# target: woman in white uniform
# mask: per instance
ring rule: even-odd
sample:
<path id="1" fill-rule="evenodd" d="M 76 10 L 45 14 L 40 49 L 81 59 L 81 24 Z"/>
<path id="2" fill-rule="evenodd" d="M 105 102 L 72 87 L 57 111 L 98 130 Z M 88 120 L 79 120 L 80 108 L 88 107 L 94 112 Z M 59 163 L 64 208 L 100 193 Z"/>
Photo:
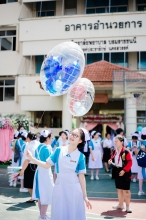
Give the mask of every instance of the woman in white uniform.
<path id="1" fill-rule="evenodd" d="M 47 160 L 46 162 L 41 162 L 32 157 L 31 153 L 28 150 L 27 156 L 37 164 L 45 168 L 50 168 L 52 164 L 57 164 L 57 177 L 54 188 L 53 192 L 51 212 L 51 220 L 86 220 L 86 217 L 84 203 L 85 202 L 88 208 L 92 208 L 92 207 L 87 197 L 86 190 L 86 186 L 84 174 L 86 173 L 85 162 L 85 158 L 83 154 L 77 149 L 84 147 L 85 137 L 85 132 L 81 129 L 76 129 L 70 133 L 69 140 L 70 143 L 69 146 L 58 147 L 53 153 Z"/>
<path id="2" fill-rule="evenodd" d="M 32 198 L 33 200 L 37 200 L 38 198 L 38 204 L 40 212 L 40 215 L 39 220 L 45 219 L 46 220 L 49 218 L 46 215 L 48 205 L 51 205 L 52 200 L 53 186 L 54 186 L 53 181 L 53 177 L 52 172 L 50 167 L 49 170 L 44 168 L 40 166 L 38 166 L 36 171 L 33 186 L 33 193 Z M 48 130 L 43 130 L 41 133 L 40 139 L 40 143 L 41 143 L 35 151 L 35 156 L 39 162 L 40 161 L 46 162 L 47 158 L 51 155 L 50 148 L 46 145 L 50 145 L 52 140 L 52 136 L 50 131 Z M 34 160 L 29 160 L 32 161 Z"/>
<path id="3" fill-rule="evenodd" d="M 103 158 L 105 168 L 105 172 L 108 172 L 106 173 L 110 172 L 108 168 L 108 160 L 110 159 L 111 155 L 112 141 L 110 138 L 111 138 L 111 135 L 108 133 L 106 133 L 106 137 L 104 141 L 103 142 L 103 147 L 104 151 Z"/>
<path id="4" fill-rule="evenodd" d="M 89 169 L 91 169 L 91 178 L 89 179 L 94 180 L 94 170 L 96 170 L 96 180 L 99 180 L 98 173 L 99 175 L 99 169 L 103 167 L 102 160 L 103 152 L 102 154 L 101 140 L 99 136 L 97 131 L 92 131 L 91 133 L 92 137 L 92 141 L 91 139 L 89 145 L 90 150 L 89 163 Z"/>
<path id="5" fill-rule="evenodd" d="M 140 149 L 141 146 L 140 141 L 138 141 L 139 134 L 135 133 L 134 133 L 130 136 L 132 136 L 132 140 L 128 143 L 128 147 L 131 152 L 132 156 L 132 167 L 131 169 L 133 182 L 136 182 L 138 170 L 138 165 L 135 153 L 135 150 Z"/>
<path id="6" fill-rule="evenodd" d="M 58 140 L 56 143 L 57 148 L 58 147 L 63 146 L 67 146 L 69 143 L 68 139 L 68 135 L 66 131 L 62 131 Z"/>

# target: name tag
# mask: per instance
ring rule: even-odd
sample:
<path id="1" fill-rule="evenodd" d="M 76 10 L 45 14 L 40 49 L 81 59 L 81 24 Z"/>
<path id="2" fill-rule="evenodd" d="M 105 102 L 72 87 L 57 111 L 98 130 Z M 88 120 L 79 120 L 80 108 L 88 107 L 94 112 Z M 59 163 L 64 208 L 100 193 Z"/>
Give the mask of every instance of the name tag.
<path id="1" fill-rule="evenodd" d="M 72 160 L 69 161 L 72 162 L 76 163 L 76 161 Z"/>

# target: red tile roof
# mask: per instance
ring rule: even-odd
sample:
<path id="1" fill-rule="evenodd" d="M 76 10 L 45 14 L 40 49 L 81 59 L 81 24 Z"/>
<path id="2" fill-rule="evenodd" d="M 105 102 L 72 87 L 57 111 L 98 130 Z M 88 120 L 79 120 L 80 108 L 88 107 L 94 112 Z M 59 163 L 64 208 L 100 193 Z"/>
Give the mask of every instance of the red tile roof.
<path id="1" fill-rule="evenodd" d="M 82 77 L 90 79 L 93 82 L 112 82 L 112 74 L 114 70 L 130 70 L 127 68 L 125 68 L 111 63 L 103 60 L 101 60 L 101 61 L 90 64 L 85 67 L 84 72 Z"/>

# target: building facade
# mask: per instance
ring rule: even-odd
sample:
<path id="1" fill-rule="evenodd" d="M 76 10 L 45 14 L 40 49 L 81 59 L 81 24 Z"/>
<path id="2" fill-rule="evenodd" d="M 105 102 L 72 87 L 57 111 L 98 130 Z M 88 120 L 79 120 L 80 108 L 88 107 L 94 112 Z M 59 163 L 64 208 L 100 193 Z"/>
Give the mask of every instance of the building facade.
<path id="1" fill-rule="evenodd" d="M 26 114 L 33 121 L 38 122 L 45 110 L 41 124 L 43 128 L 45 122 L 47 122 L 47 126 L 54 128 L 58 133 L 58 130 L 67 128 L 71 131 L 72 118 L 66 106 L 66 96 L 56 97 L 50 98 L 46 92 L 38 88 L 36 82 L 39 78 L 40 68 L 46 54 L 50 50 L 56 45 L 62 42 L 69 41 L 73 41 L 80 45 L 85 54 L 86 64 L 90 64 L 97 61 L 104 60 L 133 70 L 137 70 L 142 72 L 146 70 L 146 11 L 146 1 L 144 0 L 88 0 L 64 0 L 48 1 L 26 0 L 0 0 L 0 75 L 0 113 L 3 115 L 13 113 L 17 113 Z M 108 105 L 97 110 L 94 104 L 91 111 L 95 114 L 100 113 L 107 114 L 117 112 L 124 114 L 123 99 L 112 96 L 112 88 L 100 88 L 96 86 L 96 93 L 102 93 L 106 91 L 108 94 L 109 101 Z M 131 126 L 127 132 L 128 137 L 134 131 L 138 125 L 144 125 L 145 107 L 132 108 L 126 111 L 132 113 Z M 116 109 L 116 101 L 121 102 L 121 107 Z M 130 98 L 127 98 L 127 103 L 131 102 Z M 137 121 L 138 114 L 141 120 Z M 79 124 L 79 118 L 76 123 Z M 111 105 L 114 101 L 115 105 Z"/>

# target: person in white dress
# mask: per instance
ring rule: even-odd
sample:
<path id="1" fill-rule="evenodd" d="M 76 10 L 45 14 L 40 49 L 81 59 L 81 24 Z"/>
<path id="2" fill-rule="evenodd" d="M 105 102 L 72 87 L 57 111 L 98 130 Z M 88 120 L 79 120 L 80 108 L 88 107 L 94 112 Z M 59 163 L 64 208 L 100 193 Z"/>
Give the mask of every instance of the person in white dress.
<path id="1" fill-rule="evenodd" d="M 111 150 L 113 143 L 112 145 L 112 140 L 110 139 L 111 137 L 112 136 L 108 133 L 106 133 L 106 137 L 103 142 L 103 150 L 104 148 L 103 160 L 105 168 L 105 170 L 107 173 L 110 172 L 108 168 L 108 160 L 110 159 L 111 155 Z"/>
<path id="2" fill-rule="evenodd" d="M 15 163 L 14 161 L 14 157 L 15 145 L 17 138 L 18 140 L 19 131 L 16 131 L 14 135 L 14 139 L 10 142 L 10 145 L 12 153 L 12 162 L 11 166 L 14 167 L 18 166 L 18 162 Z"/>
<path id="3" fill-rule="evenodd" d="M 66 131 L 62 131 L 58 140 L 56 143 L 57 148 L 58 147 L 63 146 L 67 146 L 69 144 L 68 137 L 68 133 Z"/>
<path id="4" fill-rule="evenodd" d="M 53 164 L 57 164 L 57 177 L 53 191 L 51 211 L 51 220 L 86 220 L 86 215 L 84 203 L 84 200 L 88 208 L 92 208 L 92 207 L 87 197 L 86 188 L 85 176 L 86 171 L 85 164 L 85 157 L 78 149 L 84 147 L 85 138 L 85 134 L 82 129 L 79 128 L 70 133 L 69 138 L 69 142 L 70 142 L 69 146 L 64 146 L 56 148 L 56 149 L 48 159 L 44 162 L 38 160 L 33 157 L 29 151 L 28 151 L 27 155 L 29 159 L 34 161 L 34 163 L 46 169 L 50 168 Z"/>
<path id="5" fill-rule="evenodd" d="M 132 156 L 132 167 L 131 169 L 133 182 L 136 182 L 138 171 L 138 165 L 136 157 L 135 152 L 137 149 L 140 149 L 141 145 L 140 141 L 138 141 L 139 135 L 138 133 L 134 133 L 130 136 L 132 136 L 132 140 L 128 143 L 128 148 L 131 152 Z"/>
<path id="6" fill-rule="evenodd" d="M 89 179 L 94 180 L 94 170 L 96 170 L 96 180 L 99 180 L 98 173 L 99 175 L 99 169 L 103 167 L 102 160 L 103 153 L 102 152 L 101 140 L 99 136 L 97 131 L 92 131 L 91 133 L 92 137 L 92 141 L 91 139 L 89 145 L 90 150 L 89 163 L 88 168 L 90 169 L 91 173 L 91 178 Z"/>
<path id="7" fill-rule="evenodd" d="M 40 214 L 39 220 L 45 219 L 46 220 L 49 218 L 46 215 L 48 205 L 51 205 L 52 201 L 52 196 L 54 183 L 53 182 L 53 177 L 52 172 L 50 167 L 49 170 L 44 168 L 40 166 L 38 166 L 36 171 L 35 174 L 33 185 L 33 190 L 32 199 L 34 200 L 38 200 L 38 203 Z M 50 149 L 51 147 L 52 146 L 48 147 L 48 145 L 51 145 L 52 137 L 52 136 L 49 130 L 43 130 L 41 133 L 40 139 L 40 143 L 41 143 L 35 151 L 35 159 L 36 157 L 38 161 L 41 161 L 46 162 L 48 157 L 51 155 Z M 27 158 L 31 160 L 29 161 L 35 162 L 29 158 L 29 157 Z"/>

